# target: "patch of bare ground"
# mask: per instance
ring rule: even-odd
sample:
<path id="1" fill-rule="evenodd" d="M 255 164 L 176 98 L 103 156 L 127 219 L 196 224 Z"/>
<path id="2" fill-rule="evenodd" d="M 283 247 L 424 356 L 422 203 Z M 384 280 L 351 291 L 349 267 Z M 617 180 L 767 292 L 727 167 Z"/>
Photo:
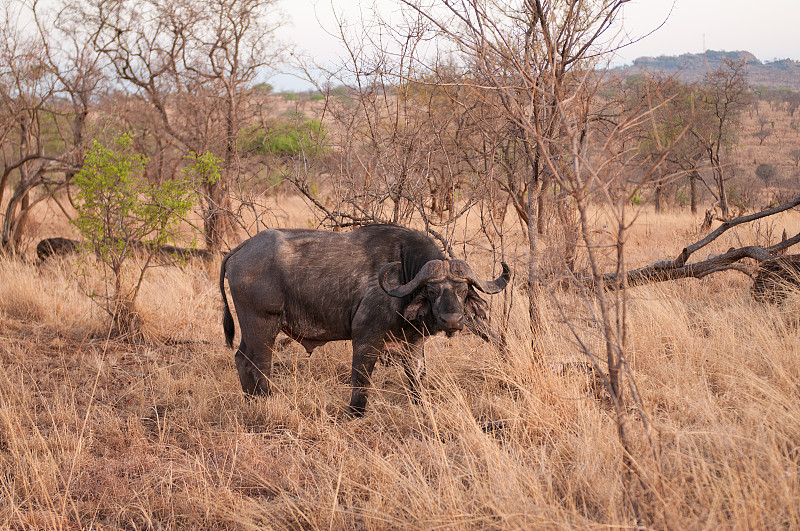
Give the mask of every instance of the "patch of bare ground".
<path id="1" fill-rule="evenodd" d="M 546 367 L 535 365 L 528 345 L 525 294 L 515 283 L 508 358 L 473 336 L 435 337 L 427 343 L 428 379 L 421 405 L 414 406 L 404 392 L 401 371 L 395 366 L 377 367 L 367 416 L 352 421 L 343 414 L 349 396 L 350 344 L 333 342 L 308 355 L 293 343 L 278 352 L 273 373 L 274 395 L 264 399 L 246 399 L 240 390 L 231 352 L 223 345 L 215 264 L 160 267 L 147 281 L 139 303 L 147 331 L 139 342 L 105 339 L 102 313 L 81 292 L 70 260 L 47 262 L 42 268 L 6 258 L 0 263 L 0 523 L 5 529 L 352 529 L 591 528 L 634 525 L 623 502 L 620 449 L 611 409 L 585 373 L 551 370 L 551 363 L 581 359 L 552 301 L 546 303 L 543 342 Z M 764 306 L 750 299 L 747 278 L 735 271 L 704 278 L 643 287 L 629 291 L 630 361 L 646 409 L 651 414 L 660 453 L 647 452 L 643 428 L 633 420 L 630 438 L 642 446 L 641 475 L 661 487 L 645 500 L 645 510 L 666 515 L 673 529 L 800 527 L 800 356 L 798 342 L 799 297 L 792 294 L 783 306 Z M 677 214 L 654 215 L 644 212 L 628 246 L 632 268 L 679 251 L 700 220 Z M 586 342 L 600 341 L 580 294 L 559 292 L 556 299 Z M 722 248 L 746 236 L 740 233 L 719 244 Z M 779 222 L 796 227 L 798 220 L 789 216 Z"/>

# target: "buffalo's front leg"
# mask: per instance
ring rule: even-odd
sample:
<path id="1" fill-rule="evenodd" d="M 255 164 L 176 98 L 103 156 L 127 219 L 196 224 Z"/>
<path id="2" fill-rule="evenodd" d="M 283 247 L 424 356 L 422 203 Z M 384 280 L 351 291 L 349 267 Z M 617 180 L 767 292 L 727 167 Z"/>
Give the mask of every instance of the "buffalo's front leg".
<path id="1" fill-rule="evenodd" d="M 410 344 L 406 344 L 401 357 L 402 366 L 406 375 L 408 388 L 412 399 L 415 403 L 419 402 L 422 380 L 425 374 L 424 341 L 420 338 Z"/>
<path id="2" fill-rule="evenodd" d="M 352 393 L 349 409 L 349 413 L 353 416 L 362 416 L 365 412 L 367 401 L 367 394 L 370 383 L 371 375 L 379 355 L 379 351 L 373 344 L 359 344 L 354 341 L 354 351 L 351 377 Z"/>
<path id="3" fill-rule="evenodd" d="M 249 354 L 243 341 L 235 355 L 235 362 L 240 381 L 243 391 L 249 395 L 265 395 L 269 394 L 269 383 L 268 378 L 271 371 L 271 355 L 253 356 L 250 352 Z"/>

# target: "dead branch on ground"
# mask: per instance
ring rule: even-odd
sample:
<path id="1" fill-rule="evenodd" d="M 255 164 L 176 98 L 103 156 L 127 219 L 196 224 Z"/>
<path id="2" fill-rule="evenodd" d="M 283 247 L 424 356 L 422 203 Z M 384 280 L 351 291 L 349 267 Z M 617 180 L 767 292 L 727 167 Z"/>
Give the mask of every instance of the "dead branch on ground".
<path id="1" fill-rule="evenodd" d="M 624 283 L 631 287 L 640 285 L 686 278 L 701 278 L 720 271 L 737 270 L 752 277 L 756 271 L 739 262 L 746 258 L 751 258 L 760 264 L 773 259 L 781 252 L 800 242 L 800 233 L 775 245 L 765 247 L 756 245 L 733 248 L 722 254 L 711 255 L 705 260 L 689 264 L 687 262 L 694 253 L 710 244 L 731 228 L 789 210 L 800 205 L 800 196 L 790 202 L 752 214 L 735 218 L 724 222 L 716 229 L 700 240 L 684 248 L 674 260 L 658 260 L 644 267 L 626 272 L 624 278 L 616 273 L 603 274 L 601 280 L 606 290 L 619 290 Z M 590 277 L 583 282 L 588 286 L 594 286 L 594 281 Z"/>

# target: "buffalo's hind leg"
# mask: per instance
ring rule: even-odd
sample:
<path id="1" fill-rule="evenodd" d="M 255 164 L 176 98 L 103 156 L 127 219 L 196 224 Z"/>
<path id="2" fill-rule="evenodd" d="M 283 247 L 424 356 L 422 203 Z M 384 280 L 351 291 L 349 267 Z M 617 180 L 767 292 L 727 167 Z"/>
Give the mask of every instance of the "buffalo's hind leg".
<path id="1" fill-rule="evenodd" d="M 265 317 L 250 317 L 246 323 L 240 321 L 242 332 L 242 339 L 235 356 L 236 365 L 243 391 L 249 395 L 267 395 L 270 391 L 269 382 L 272 366 L 272 357 L 275 341 L 280 328 L 280 320 L 278 316 L 269 315 Z"/>
<path id="2" fill-rule="evenodd" d="M 259 392 L 263 392 L 263 388 L 257 391 L 257 384 L 255 379 L 253 378 L 251 366 L 252 366 L 251 357 L 252 355 L 248 353 L 245 341 L 242 339 L 235 354 L 235 362 L 241 385 L 244 392 L 249 395 L 257 394 Z"/>

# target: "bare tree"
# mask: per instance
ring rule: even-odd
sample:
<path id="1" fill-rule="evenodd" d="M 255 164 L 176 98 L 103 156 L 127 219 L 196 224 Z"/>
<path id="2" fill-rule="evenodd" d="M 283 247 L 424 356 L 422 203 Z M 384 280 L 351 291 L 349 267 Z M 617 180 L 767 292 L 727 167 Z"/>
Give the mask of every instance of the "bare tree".
<path id="1" fill-rule="evenodd" d="M 771 164 L 766 163 L 762 163 L 757 167 L 755 171 L 755 175 L 764 182 L 765 187 L 769 187 L 772 182 L 776 179 L 779 173 L 777 168 Z"/>
<path id="2" fill-rule="evenodd" d="M 478 99 L 503 120 L 498 125 L 506 138 L 504 156 L 506 160 L 517 160 L 517 152 L 525 158 L 528 176 L 521 187 L 514 181 L 507 182 L 507 190 L 512 191 L 516 207 L 521 206 L 519 191 L 527 192 L 524 209 L 530 247 L 529 258 L 530 313 L 532 326 L 536 326 L 540 319 L 535 290 L 535 264 L 538 236 L 536 220 L 540 194 L 552 170 L 543 162 L 554 146 L 543 139 L 559 137 L 555 97 L 565 96 L 571 92 L 575 79 L 572 74 L 578 60 L 566 49 L 557 62 L 550 61 L 560 50 L 548 49 L 540 39 L 544 32 L 552 32 L 561 21 L 549 20 L 549 8 L 545 20 L 538 19 L 537 6 L 531 3 L 523 6 L 485 6 L 469 2 L 457 2 L 447 6 L 447 14 L 443 15 L 410 2 L 405 3 L 424 15 L 434 31 L 453 43 L 453 48 L 461 51 L 464 63 L 474 71 L 474 81 L 464 96 Z M 500 22 L 496 17 L 506 9 L 507 19 Z M 555 90 L 542 90 L 546 86 Z"/>
<path id="3" fill-rule="evenodd" d="M 725 184 L 730 174 L 727 164 L 722 161 L 725 152 L 734 148 L 736 135 L 741 113 L 750 103 L 751 95 L 746 80 L 746 63 L 742 60 L 736 61 L 724 59 L 719 69 L 708 74 L 705 78 L 702 90 L 703 116 L 696 120 L 691 132 L 703 147 L 706 159 L 713 173 L 716 195 L 723 218 L 727 219 L 729 215 L 729 207 Z"/>
<path id="4" fill-rule="evenodd" d="M 792 148 L 789 152 L 789 157 L 796 167 L 800 167 L 800 148 Z"/>
<path id="5" fill-rule="evenodd" d="M 763 145 L 763 141 L 767 138 L 772 135 L 773 131 L 770 129 L 762 129 L 752 134 L 754 135 L 753 136 L 757 138 L 759 141 L 759 145 Z"/>
<path id="6" fill-rule="evenodd" d="M 424 45 L 425 34 L 417 23 L 410 31 L 396 30 L 391 24 L 377 20 L 369 23 L 369 30 L 354 29 L 341 22 L 339 29 L 343 43 L 347 46 L 349 57 L 343 71 L 329 73 L 328 90 L 333 80 L 339 84 L 335 91 L 329 91 L 324 113 L 330 128 L 328 140 L 334 148 L 321 175 L 313 176 L 305 157 L 298 157 L 299 164 L 285 175 L 320 213 L 319 223 L 336 229 L 373 222 L 405 223 L 421 218 L 427 231 L 452 255 L 454 221 L 467 213 L 474 202 L 475 190 L 474 167 L 476 154 L 473 123 L 455 95 L 459 90 L 458 79 L 464 72 L 458 66 L 443 62 L 436 65 L 437 72 L 451 80 L 449 84 L 438 83 L 432 73 L 420 71 L 415 63 L 418 46 Z M 455 201 L 458 192 L 463 202 Z"/>
<path id="7" fill-rule="evenodd" d="M 93 45 L 110 60 L 118 79 L 153 111 L 153 121 L 139 126 L 155 141 L 141 144 L 156 144 L 152 157 L 167 174 L 158 176 L 163 179 L 174 173 L 186 154 L 210 151 L 222 157 L 222 180 L 202 184 L 205 194 L 203 209 L 204 231 L 207 247 L 216 249 L 221 246 L 224 231 L 229 224 L 228 190 L 239 180 L 240 172 L 237 143 L 240 131 L 252 114 L 245 108 L 252 103 L 250 89 L 257 77 L 273 66 L 280 51 L 272 40 L 277 23 L 273 14 L 275 0 L 217 0 L 205 3 L 188 0 L 161 2 L 146 0 L 93 0 L 84 7 L 85 18 L 96 33 Z"/>
<path id="8" fill-rule="evenodd" d="M 0 50 L 0 96 L 3 105 L 0 125 L 3 148 L 4 169 L 0 182 L 0 201 L 3 197 L 12 172 L 17 174 L 16 184 L 6 207 L 0 244 L 4 251 L 17 252 L 21 237 L 31 202 L 30 192 L 40 184 L 43 176 L 45 154 L 40 126 L 42 116 L 55 91 L 54 80 L 47 69 L 40 68 L 43 61 L 43 51 L 37 40 L 21 35 L 10 19 L 16 14 L 6 10 L 2 28 L 2 42 Z"/>
<path id="9" fill-rule="evenodd" d="M 700 167 L 704 153 L 703 146 L 690 131 L 702 119 L 701 102 L 697 96 L 699 89 L 697 85 L 688 85 L 671 78 L 664 79 L 657 76 L 642 78 L 642 83 L 637 85 L 630 108 L 642 107 L 642 102 L 653 110 L 642 124 L 642 141 L 640 145 L 640 151 L 645 158 L 649 158 L 651 163 L 662 167 L 663 177 L 655 182 L 658 192 L 665 184 L 680 179 L 685 175 L 689 182 L 690 210 L 696 214 L 699 194 L 698 183 L 705 184 L 700 172 Z"/>
<path id="10" fill-rule="evenodd" d="M 2 200 L 8 183 L 14 182 L 4 213 L 0 246 L 5 251 L 18 252 L 30 211 L 36 205 L 67 185 L 81 163 L 81 150 L 84 146 L 90 108 L 103 83 L 99 58 L 86 45 L 90 37 L 67 11 L 56 14 L 50 13 L 35 2 L 29 6 L 16 2 L 6 10 L 2 23 L 3 43 L 0 47 L 0 99 L 2 103 L 0 141 L 5 168 L 0 179 L 0 200 Z M 24 33 L 13 19 L 23 13 L 34 18 L 36 32 Z"/>
<path id="11" fill-rule="evenodd" d="M 575 211 L 574 233 L 584 248 L 591 278 L 602 279 L 601 260 L 604 249 L 614 249 L 612 260 L 619 272 L 625 271 L 624 244 L 630 221 L 626 212 L 631 194 L 647 180 L 620 185 L 619 174 L 634 158 L 629 138 L 651 108 L 627 109 L 599 98 L 603 80 L 595 69 L 614 22 L 626 1 L 599 2 L 526 0 L 522 3 L 461 1 L 449 2 L 436 8 L 409 0 L 403 2 L 417 17 L 413 17 L 415 31 L 424 28 L 470 75 L 460 79 L 457 100 L 463 108 L 471 108 L 476 100 L 482 105 L 480 117 L 492 116 L 488 146 L 502 156 L 482 178 L 505 173 L 525 171 L 524 184 L 515 190 L 524 189 L 524 206 L 528 243 L 528 268 L 529 306 L 534 351 L 540 360 L 544 356 L 537 344 L 541 317 L 540 300 L 544 291 L 538 277 L 536 259 L 540 246 L 537 220 L 543 213 L 539 199 L 548 186 L 558 190 L 566 205 Z M 658 486 L 637 474 L 628 415 L 628 404 L 634 404 L 651 445 L 653 459 L 658 460 L 658 448 L 626 360 L 626 300 L 623 274 L 619 291 L 611 293 L 598 288 L 585 300 L 593 309 L 605 346 L 602 358 L 585 342 L 579 328 L 564 316 L 577 343 L 606 383 L 614 407 L 619 437 L 622 446 L 627 503 L 638 521 L 654 521 L 660 517 L 644 514 L 640 496 L 658 496 Z M 589 207 L 600 201 L 614 218 L 613 241 L 605 242 L 592 225 Z M 424 67 L 407 71 L 409 77 L 421 70 L 435 75 L 436 70 L 423 54 L 415 56 L 415 64 Z M 591 126 L 611 110 L 611 119 L 603 131 Z M 644 175 L 652 177 L 656 168 L 643 168 Z M 521 161 L 525 164 L 511 166 L 502 160 Z M 408 34 L 409 27 L 397 30 L 398 34 Z M 516 192 L 510 201 L 520 201 Z"/>

